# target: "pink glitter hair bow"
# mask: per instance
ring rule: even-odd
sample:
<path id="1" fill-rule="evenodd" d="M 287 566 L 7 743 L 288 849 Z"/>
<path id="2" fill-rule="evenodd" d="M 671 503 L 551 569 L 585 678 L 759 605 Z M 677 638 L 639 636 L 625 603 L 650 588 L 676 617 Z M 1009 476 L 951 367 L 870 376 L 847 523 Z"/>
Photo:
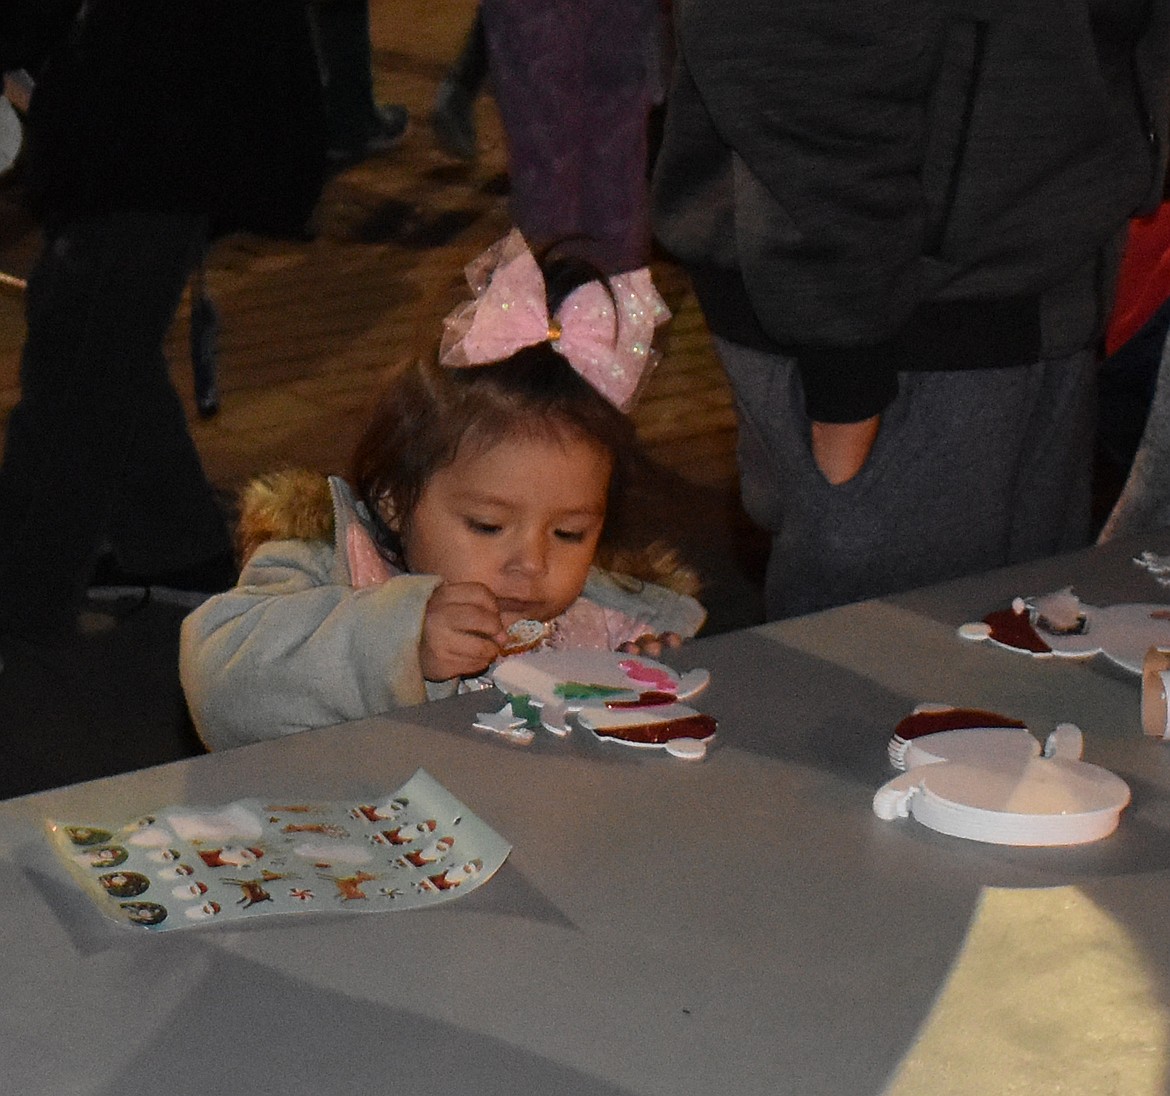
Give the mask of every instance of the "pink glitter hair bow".
<path id="1" fill-rule="evenodd" d="M 467 266 L 465 275 L 476 297 L 456 308 L 445 318 L 439 358 L 441 365 L 452 367 L 478 366 L 504 360 L 522 348 L 547 342 L 568 361 L 577 373 L 620 410 L 627 411 L 659 356 L 650 345 L 656 327 L 671 317 L 668 309 L 653 285 L 647 267 L 609 278 L 611 293 L 598 281 L 587 282 L 570 293 L 553 316 L 549 315 L 542 272 L 519 231 L 513 230 Z"/>

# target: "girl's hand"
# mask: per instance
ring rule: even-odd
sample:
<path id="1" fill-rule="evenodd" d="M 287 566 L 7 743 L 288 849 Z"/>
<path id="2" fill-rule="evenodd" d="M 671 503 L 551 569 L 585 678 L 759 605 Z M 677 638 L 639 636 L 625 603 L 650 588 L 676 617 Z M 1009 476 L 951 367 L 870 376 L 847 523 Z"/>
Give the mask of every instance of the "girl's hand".
<path id="1" fill-rule="evenodd" d="M 683 641 L 681 636 L 673 632 L 667 632 L 659 635 L 646 634 L 632 641 L 620 645 L 618 649 L 621 653 L 638 654 L 653 658 L 659 657 L 665 649 L 676 649 L 680 647 Z"/>
<path id="2" fill-rule="evenodd" d="M 488 588 L 478 583 L 440 584 L 427 603 L 420 642 L 420 664 L 424 678 L 433 681 L 443 681 L 458 677 L 467 677 L 481 672 L 498 656 L 500 648 L 507 640 L 495 596 Z"/>

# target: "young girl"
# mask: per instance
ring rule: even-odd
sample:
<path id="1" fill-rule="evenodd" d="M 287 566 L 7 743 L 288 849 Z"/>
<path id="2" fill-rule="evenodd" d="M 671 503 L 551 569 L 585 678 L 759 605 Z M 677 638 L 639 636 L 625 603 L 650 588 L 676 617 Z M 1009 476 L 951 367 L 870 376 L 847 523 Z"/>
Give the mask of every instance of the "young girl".
<path id="1" fill-rule="evenodd" d="M 603 283 L 584 280 L 571 262 L 538 263 L 515 231 L 467 268 L 476 297 L 449 315 L 438 361 L 414 362 L 393 376 L 355 452 L 350 483 L 309 473 L 284 473 L 258 481 L 244 495 L 240 532 L 244 568 L 237 588 L 208 600 L 183 623 L 180 671 L 195 726 L 209 748 L 220 748 L 353 719 L 455 693 L 518 644 L 515 633 L 535 629 L 546 646 L 655 650 L 697 632 L 706 613 L 693 597 L 694 579 L 667 554 L 648 561 L 658 583 L 600 569 L 597 559 L 618 560 L 612 526 L 636 456 L 633 425 L 624 413 L 652 362 L 652 331 L 668 314 L 645 269 Z"/>

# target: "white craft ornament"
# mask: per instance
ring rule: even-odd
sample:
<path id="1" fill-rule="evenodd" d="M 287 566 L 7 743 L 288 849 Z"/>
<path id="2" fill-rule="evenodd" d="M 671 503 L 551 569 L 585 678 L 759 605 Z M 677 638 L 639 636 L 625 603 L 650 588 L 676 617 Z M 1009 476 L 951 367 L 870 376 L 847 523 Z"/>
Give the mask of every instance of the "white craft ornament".
<path id="1" fill-rule="evenodd" d="M 492 684 L 510 696 L 524 696 L 539 711 L 542 725 L 557 737 L 570 733 L 570 716 L 600 738 L 634 747 L 667 749 L 672 741 L 691 740 L 694 745 L 675 745 L 672 755 L 688 759 L 701 759 L 714 735 L 715 721 L 680 702 L 700 693 L 710 682 L 709 672 L 698 668 L 682 674 L 647 656 L 600 650 L 539 650 L 499 660 L 491 671 Z"/>
<path id="2" fill-rule="evenodd" d="M 1011 609 L 989 614 L 983 621 L 965 623 L 958 628 L 958 635 L 967 640 L 987 642 L 1037 657 L 1062 657 L 1084 659 L 1099 655 L 1131 673 L 1140 674 L 1146 653 L 1152 647 L 1170 647 L 1170 605 L 1158 603 L 1126 603 L 1101 607 L 1081 602 L 1067 589 L 1040 598 L 1015 600 Z M 1079 631 L 1065 633 L 1048 627 L 1038 607 L 1047 597 L 1066 611 L 1065 598 L 1075 601 L 1083 618 Z"/>
<path id="3" fill-rule="evenodd" d="M 920 823 L 943 834 L 990 843 L 1023 846 L 1069 846 L 1103 839 L 1117 828 L 1121 812 L 1130 801 L 1130 789 L 1121 778 L 1101 767 L 1081 761 L 1082 735 L 1073 724 L 1061 724 L 1048 739 L 1042 756 L 1039 744 L 1029 732 L 1004 728 L 971 728 L 941 732 L 910 740 L 903 755 L 908 770 L 882 786 L 874 796 L 873 811 L 884 820 L 912 817 Z"/>

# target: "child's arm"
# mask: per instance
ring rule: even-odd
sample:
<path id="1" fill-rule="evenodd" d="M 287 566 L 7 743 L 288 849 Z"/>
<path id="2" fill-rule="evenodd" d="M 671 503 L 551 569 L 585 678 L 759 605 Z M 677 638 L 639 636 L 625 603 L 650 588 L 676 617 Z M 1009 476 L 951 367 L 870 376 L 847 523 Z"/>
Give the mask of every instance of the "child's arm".
<path id="1" fill-rule="evenodd" d="M 401 576 L 381 585 L 358 590 L 336 583 L 331 576 L 333 549 L 325 544 L 287 541 L 268 544 L 250 560 L 237 587 L 204 603 L 183 622 L 179 670 L 196 729 L 209 748 L 224 748 L 371 715 L 428 699 L 420 662 L 420 637 L 427 604 L 439 580 L 431 576 Z"/>

